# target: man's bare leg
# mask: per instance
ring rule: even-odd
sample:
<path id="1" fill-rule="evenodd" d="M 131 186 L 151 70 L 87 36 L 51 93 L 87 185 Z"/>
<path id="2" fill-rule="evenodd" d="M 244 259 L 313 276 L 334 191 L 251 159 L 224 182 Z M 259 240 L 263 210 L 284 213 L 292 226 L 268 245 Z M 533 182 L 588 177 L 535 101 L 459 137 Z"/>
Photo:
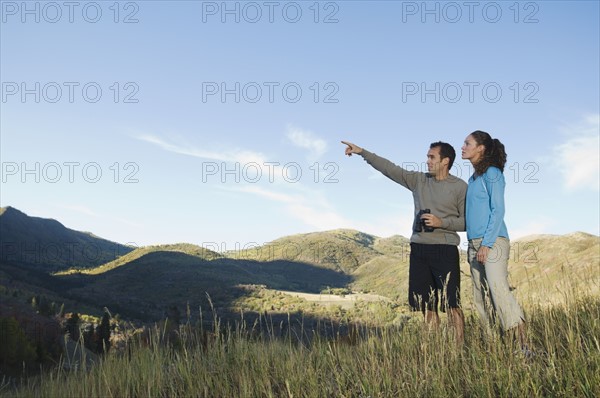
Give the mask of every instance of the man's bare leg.
<path id="1" fill-rule="evenodd" d="M 460 308 L 449 308 L 448 318 L 450 326 L 454 327 L 457 346 L 462 346 L 464 342 L 464 314 Z"/>
<path id="2" fill-rule="evenodd" d="M 433 311 L 426 310 L 425 313 L 425 322 L 429 329 L 434 329 L 435 331 L 439 327 L 440 321 L 439 316 L 437 312 Z"/>

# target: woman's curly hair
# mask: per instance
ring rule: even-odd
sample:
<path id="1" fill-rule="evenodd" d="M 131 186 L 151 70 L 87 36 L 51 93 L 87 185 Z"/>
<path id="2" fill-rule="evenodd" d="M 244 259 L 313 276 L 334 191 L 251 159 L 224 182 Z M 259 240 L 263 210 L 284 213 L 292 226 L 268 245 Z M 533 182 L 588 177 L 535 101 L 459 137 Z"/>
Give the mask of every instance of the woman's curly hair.
<path id="1" fill-rule="evenodd" d="M 507 160 L 507 156 L 504 145 L 497 139 L 492 139 L 488 133 L 483 131 L 477 130 L 470 134 L 479 145 L 484 145 L 485 149 L 481 158 L 474 166 L 476 176 L 477 175 L 483 175 L 491 165 L 499 168 L 503 172 Z"/>

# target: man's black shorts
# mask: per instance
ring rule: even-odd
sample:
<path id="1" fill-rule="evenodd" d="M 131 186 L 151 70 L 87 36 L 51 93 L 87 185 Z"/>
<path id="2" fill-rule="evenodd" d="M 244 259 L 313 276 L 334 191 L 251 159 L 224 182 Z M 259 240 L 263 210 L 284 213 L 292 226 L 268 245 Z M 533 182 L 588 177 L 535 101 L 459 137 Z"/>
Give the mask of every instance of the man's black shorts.
<path id="1" fill-rule="evenodd" d="M 460 305 L 460 283 L 459 252 L 457 246 L 440 244 L 427 244 L 411 243 L 411 248 L 409 270 L 409 304 L 414 311 L 425 311 L 425 307 L 430 311 L 437 311 L 438 305 L 438 295 L 441 291 L 441 310 L 445 313 L 446 306 L 457 309 Z"/>

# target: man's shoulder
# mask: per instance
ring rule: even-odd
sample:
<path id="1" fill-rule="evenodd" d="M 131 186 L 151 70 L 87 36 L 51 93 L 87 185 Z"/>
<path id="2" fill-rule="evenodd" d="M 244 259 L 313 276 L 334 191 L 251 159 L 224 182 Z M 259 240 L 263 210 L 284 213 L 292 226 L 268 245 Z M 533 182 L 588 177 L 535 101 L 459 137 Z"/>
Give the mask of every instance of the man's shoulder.
<path id="1" fill-rule="evenodd" d="M 453 175 L 449 175 L 447 179 L 446 178 L 447 183 L 451 184 L 455 184 L 455 186 L 456 186 L 462 189 L 462 188 L 466 189 L 467 187 L 467 183 L 462 179 Z"/>

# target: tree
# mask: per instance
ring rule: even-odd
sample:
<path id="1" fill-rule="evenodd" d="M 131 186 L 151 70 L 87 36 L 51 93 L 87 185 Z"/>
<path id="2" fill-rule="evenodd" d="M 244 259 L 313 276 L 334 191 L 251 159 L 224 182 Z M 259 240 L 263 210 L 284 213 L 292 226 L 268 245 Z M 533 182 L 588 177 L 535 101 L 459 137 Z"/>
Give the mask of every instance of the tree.
<path id="1" fill-rule="evenodd" d="M 173 327 L 178 328 L 180 324 L 180 321 L 181 317 L 180 312 L 177 306 L 175 305 L 171 305 L 173 306 L 170 306 L 167 312 L 167 321 L 172 324 Z"/>
<path id="2" fill-rule="evenodd" d="M 41 296 L 40 298 L 39 296 L 38 307 L 38 313 L 42 315 L 49 316 L 54 315 L 52 312 L 52 308 L 47 298 L 43 296 Z"/>
<path id="3" fill-rule="evenodd" d="M 180 321 L 181 316 L 178 308 L 175 304 L 169 307 L 169 308 L 166 314 L 167 318 L 165 321 L 165 337 L 168 342 L 172 344 L 176 347 L 180 347 L 179 331 Z"/>
<path id="4" fill-rule="evenodd" d="M 34 310 L 41 315 L 49 316 L 54 315 L 52 306 L 48 300 L 45 296 L 41 296 L 33 296 L 31 300 L 31 305 Z"/>
<path id="5" fill-rule="evenodd" d="M 96 333 L 94 329 L 94 324 L 90 323 L 85 329 L 83 333 L 84 346 L 93 352 L 96 351 L 97 345 L 97 337 Z"/>
<path id="6" fill-rule="evenodd" d="M 77 341 L 79 340 L 80 336 L 79 326 L 80 318 L 78 313 L 74 312 L 69 318 L 66 323 L 66 330 L 67 332 L 70 336 L 72 340 Z"/>
<path id="7" fill-rule="evenodd" d="M 17 320 L 13 317 L 8 318 L 0 317 L 0 336 L 2 336 L 2 344 L 0 344 L 0 372 L 17 373 L 22 369 L 23 365 L 32 366 L 36 358 L 36 350 L 32 343 L 27 338 L 24 332 L 20 326 Z"/>
<path id="8" fill-rule="evenodd" d="M 97 352 L 100 353 L 108 352 L 110 345 L 110 337 L 111 333 L 110 326 L 110 319 L 109 312 L 105 311 L 100 324 L 96 329 L 98 338 L 97 341 L 98 346 L 97 348 Z"/>

